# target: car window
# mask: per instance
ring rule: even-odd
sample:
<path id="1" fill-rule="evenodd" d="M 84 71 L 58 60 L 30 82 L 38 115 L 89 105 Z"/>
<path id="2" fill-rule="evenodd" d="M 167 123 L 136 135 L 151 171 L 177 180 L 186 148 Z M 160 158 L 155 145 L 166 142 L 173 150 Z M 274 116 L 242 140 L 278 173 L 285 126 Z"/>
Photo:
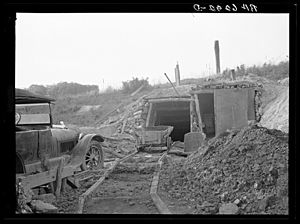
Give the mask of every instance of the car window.
<path id="1" fill-rule="evenodd" d="M 50 111 L 49 104 L 45 103 L 43 104 L 17 104 L 16 107 L 16 112 L 20 117 L 20 119 L 18 123 L 17 122 L 18 125 L 35 124 L 50 124 L 51 120 L 50 119 Z"/>
<path id="2" fill-rule="evenodd" d="M 43 114 L 50 113 L 49 105 L 47 104 L 17 104 L 16 107 L 16 112 L 22 114 Z"/>

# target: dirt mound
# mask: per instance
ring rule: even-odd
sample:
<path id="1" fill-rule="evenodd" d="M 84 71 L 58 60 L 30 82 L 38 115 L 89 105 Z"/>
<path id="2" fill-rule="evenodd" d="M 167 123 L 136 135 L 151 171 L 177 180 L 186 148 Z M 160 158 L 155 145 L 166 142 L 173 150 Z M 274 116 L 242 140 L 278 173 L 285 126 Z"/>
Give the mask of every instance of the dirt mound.
<path id="1" fill-rule="evenodd" d="M 278 130 L 271 130 L 261 127 L 254 126 L 245 128 L 240 131 L 231 132 L 217 138 L 211 140 L 208 145 L 188 157 L 187 161 L 174 162 L 170 161 L 164 163 L 162 170 L 161 183 L 164 189 L 168 189 L 170 196 L 188 200 L 195 206 L 195 213 L 207 214 L 216 214 L 222 206 L 233 203 L 237 205 L 239 214 L 288 214 L 288 208 L 287 202 L 288 194 L 288 174 L 287 170 L 288 162 L 288 135 Z"/>
<path id="2" fill-rule="evenodd" d="M 260 122 L 261 125 L 268 128 L 274 129 L 278 129 L 287 133 L 288 133 L 289 123 L 289 88 L 285 88 L 279 92 L 277 98 L 268 104 L 266 107 Z"/>

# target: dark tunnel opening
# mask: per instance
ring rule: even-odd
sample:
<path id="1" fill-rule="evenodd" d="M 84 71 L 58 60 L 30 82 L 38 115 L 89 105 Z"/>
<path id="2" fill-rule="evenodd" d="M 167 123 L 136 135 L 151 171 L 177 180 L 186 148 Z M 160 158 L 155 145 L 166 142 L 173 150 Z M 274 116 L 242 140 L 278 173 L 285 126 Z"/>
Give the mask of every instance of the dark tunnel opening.
<path id="1" fill-rule="evenodd" d="M 172 102 L 158 103 L 157 102 L 156 111 L 155 126 L 161 125 L 165 125 L 172 126 L 175 127 L 170 135 L 173 141 L 184 141 L 184 135 L 189 132 L 190 132 L 190 103 L 188 102 L 174 102 L 170 101 Z"/>

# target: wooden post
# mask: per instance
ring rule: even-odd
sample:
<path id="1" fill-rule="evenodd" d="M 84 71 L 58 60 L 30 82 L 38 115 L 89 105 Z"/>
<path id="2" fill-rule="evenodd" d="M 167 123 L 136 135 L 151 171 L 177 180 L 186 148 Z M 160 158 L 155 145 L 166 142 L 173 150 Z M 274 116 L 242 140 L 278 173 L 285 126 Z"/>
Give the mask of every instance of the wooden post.
<path id="1" fill-rule="evenodd" d="M 63 178 L 62 181 L 61 187 L 61 191 L 64 192 L 66 191 L 67 179 L 68 178 Z"/>
<path id="2" fill-rule="evenodd" d="M 191 101 L 190 104 L 190 132 L 193 132 L 193 101 Z"/>
<path id="3" fill-rule="evenodd" d="M 59 197 L 60 195 L 62 180 L 62 172 L 64 164 L 65 159 L 66 158 L 62 157 L 59 163 L 57 170 L 56 185 L 55 193 L 56 197 Z"/>
<path id="4" fill-rule="evenodd" d="M 201 117 L 200 108 L 198 94 L 195 94 L 195 98 L 196 110 L 198 117 L 200 132 L 204 133 L 203 132 L 202 125 L 202 121 Z"/>
<path id="5" fill-rule="evenodd" d="M 127 121 L 127 118 L 123 120 L 122 129 L 121 130 L 121 134 L 125 133 L 124 132 Z"/>
<path id="6" fill-rule="evenodd" d="M 149 125 L 150 119 L 152 113 L 153 103 L 150 103 L 150 107 L 148 111 L 146 122 L 146 127 L 150 126 Z"/>

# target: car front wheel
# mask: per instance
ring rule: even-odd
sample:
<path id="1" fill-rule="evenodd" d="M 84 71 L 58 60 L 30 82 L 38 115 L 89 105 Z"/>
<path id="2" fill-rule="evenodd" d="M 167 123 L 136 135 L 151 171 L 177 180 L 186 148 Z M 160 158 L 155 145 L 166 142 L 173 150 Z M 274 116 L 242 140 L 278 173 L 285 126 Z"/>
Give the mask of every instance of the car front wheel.
<path id="1" fill-rule="evenodd" d="M 88 149 L 84 157 L 83 164 L 82 162 L 81 169 L 84 170 L 95 170 L 103 168 L 104 162 L 103 153 L 101 145 L 98 141 L 93 141 L 95 140 L 91 141 L 88 147 Z"/>

